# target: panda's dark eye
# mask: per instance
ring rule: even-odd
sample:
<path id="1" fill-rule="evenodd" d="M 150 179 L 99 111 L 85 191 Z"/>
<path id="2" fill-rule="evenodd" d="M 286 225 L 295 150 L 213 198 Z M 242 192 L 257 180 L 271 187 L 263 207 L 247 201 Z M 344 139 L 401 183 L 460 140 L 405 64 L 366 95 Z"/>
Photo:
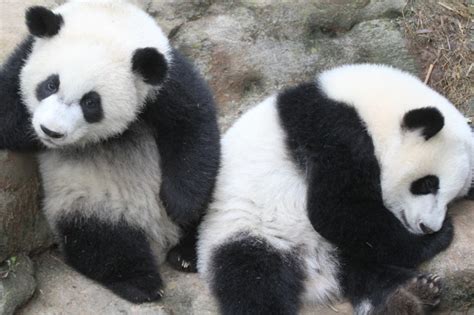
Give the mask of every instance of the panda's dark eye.
<path id="1" fill-rule="evenodd" d="M 96 105 L 96 101 L 90 98 L 89 98 L 85 100 L 83 104 L 86 107 L 90 109 L 94 107 Z"/>
<path id="2" fill-rule="evenodd" d="M 415 195 L 419 195 L 436 194 L 439 189 L 439 179 L 437 176 L 433 175 L 427 175 L 412 182 L 410 189 L 411 193 Z"/>
<path id="3" fill-rule="evenodd" d="M 81 100 L 80 103 L 85 120 L 90 123 L 95 123 L 101 121 L 103 117 L 103 112 L 100 95 L 96 91 L 91 91 L 84 95 Z"/>
<path id="4" fill-rule="evenodd" d="M 58 87 L 56 82 L 54 81 L 49 81 L 47 85 L 47 87 L 48 91 L 53 93 L 56 92 Z"/>
<path id="5" fill-rule="evenodd" d="M 36 96 L 39 101 L 40 101 L 56 93 L 59 89 L 60 84 L 59 75 L 55 74 L 53 74 L 40 83 L 38 85 L 36 89 Z"/>

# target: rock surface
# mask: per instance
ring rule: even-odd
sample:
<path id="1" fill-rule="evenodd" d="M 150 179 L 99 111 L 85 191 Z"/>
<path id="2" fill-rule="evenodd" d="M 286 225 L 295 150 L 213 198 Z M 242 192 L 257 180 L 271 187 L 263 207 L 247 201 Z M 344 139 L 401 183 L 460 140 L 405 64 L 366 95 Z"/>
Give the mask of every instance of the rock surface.
<path id="1" fill-rule="evenodd" d="M 30 252 L 42 248 L 46 248 L 50 245 L 52 241 L 47 223 L 40 210 L 38 200 L 39 185 L 35 163 L 32 156 L 23 154 L 0 151 L 0 262 L 13 255 L 19 252 Z"/>
<path id="2" fill-rule="evenodd" d="M 416 62 L 409 53 L 397 22 L 387 16 L 400 15 L 405 1 L 319 1 L 297 3 L 260 1 L 245 1 L 231 4 L 220 2 L 198 2 L 192 12 L 201 12 L 196 16 L 186 19 L 181 12 L 190 12 L 184 8 L 172 6 L 167 1 L 154 1 L 148 8 L 168 30 L 169 35 L 176 47 L 193 60 L 208 80 L 215 94 L 221 115 L 220 122 L 224 130 L 246 109 L 282 87 L 310 80 L 319 72 L 327 68 L 345 63 L 358 62 L 387 63 L 412 72 L 417 72 Z M 341 15 L 352 17 L 349 19 L 337 18 Z M 178 20 L 169 17 L 179 16 Z"/>
<path id="3" fill-rule="evenodd" d="M 440 275 L 444 278 L 444 284 L 445 288 L 440 307 L 440 310 L 445 311 L 451 309 L 455 309 L 461 311 L 466 311 L 471 308 L 474 308 L 474 246 L 474 202 L 470 201 L 462 201 L 451 208 L 450 211 L 455 227 L 455 234 L 453 244 L 444 252 L 437 256 L 425 266 L 421 269 Z"/>
<path id="4" fill-rule="evenodd" d="M 36 285 L 36 281 L 34 277 L 34 270 L 32 261 L 26 255 L 22 255 L 12 258 L 0 266 L 0 315 L 12 315 L 16 309 L 27 301 L 34 293 Z"/>

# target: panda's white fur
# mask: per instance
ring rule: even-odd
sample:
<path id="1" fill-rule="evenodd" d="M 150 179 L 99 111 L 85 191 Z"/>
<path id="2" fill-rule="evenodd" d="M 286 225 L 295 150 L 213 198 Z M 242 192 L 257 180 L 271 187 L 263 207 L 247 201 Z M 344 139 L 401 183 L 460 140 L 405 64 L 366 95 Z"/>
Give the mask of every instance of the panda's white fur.
<path id="1" fill-rule="evenodd" d="M 104 145 L 104 149 L 86 151 L 87 159 L 75 153 L 73 149 L 69 152 L 52 150 L 39 153 L 40 169 L 44 194 L 43 206 L 44 212 L 49 222 L 57 222 L 64 218 L 80 215 L 88 217 L 94 217 L 100 220 L 114 224 L 122 220 L 143 230 L 149 238 L 150 244 L 159 263 L 163 262 L 169 249 L 178 243 L 182 230 L 170 220 L 159 198 L 161 172 L 158 158 L 159 156 L 155 142 L 149 130 L 139 128 L 135 132 L 135 139 L 130 143 L 124 143 L 120 145 Z"/>
<path id="2" fill-rule="evenodd" d="M 327 303 L 339 298 L 342 293 L 339 260 L 336 247 L 323 238 L 313 227 L 308 217 L 307 202 L 307 177 L 296 164 L 287 147 L 288 136 L 282 127 L 279 115 L 277 96 L 271 96 L 244 114 L 224 135 L 222 141 L 222 160 L 213 202 L 200 228 L 200 237 L 198 245 L 198 268 L 203 278 L 217 295 L 222 311 L 226 314 L 244 314 L 249 304 L 263 312 L 276 311 L 286 314 L 281 305 L 287 306 L 284 301 L 276 307 L 266 306 L 264 300 L 277 295 L 276 301 L 287 299 L 267 290 L 276 291 L 281 280 L 268 280 L 269 284 L 254 282 L 252 270 L 265 270 L 271 266 L 252 266 L 252 262 L 240 260 L 242 274 L 238 275 L 225 269 L 226 259 L 239 261 L 235 252 L 216 265 L 215 259 L 218 255 L 247 237 L 253 242 L 263 240 L 283 255 L 288 255 L 301 262 L 304 275 L 302 301 L 309 303 Z M 447 204 L 455 198 L 466 194 L 471 184 L 474 153 L 473 139 L 465 119 L 446 99 L 426 86 L 413 76 L 388 66 L 365 64 L 344 66 L 324 72 L 314 80 L 321 92 L 331 100 L 339 101 L 355 109 L 365 124 L 375 146 L 375 153 L 382 171 L 381 184 L 384 201 L 391 211 L 405 224 L 399 213 L 400 207 L 405 210 L 409 225 L 405 227 L 415 233 L 421 233 L 418 226 L 420 219 L 437 231 L 445 218 Z M 402 130 L 401 125 L 403 116 L 407 111 L 424 106 L 436 107 L 445 118 L 445 126 L 440 134 L 427 141 L 415 130 Z M 410 183 L 416 179 L 434 171 L 441 179 L 439 194 L 434 195 L 414 196 L 409 193 Z M 369 314 L 373 308 L 370 301 L 364 298 L 356 307 L 357 314 Z M 250 302 L 242 302 L 247 291 L 252 292 L 254 285 L 262 291 Z M 236 291 L 227 294 L 223 292 L 223 286 Z M 240 256 L 246 257 L 243 249 Z"/>
<path id="3" fill-rule="evenodd" d="M 38 38 L 32 46 L 32 57 L 28 59 L 21 73 L 21 94 L 33 117 L 33 125 L 37 134 L 42 136 L 41 124 L 52 130 L 65 134 L 67 136 L 58 140 L 50 139 L 44 143 L 48 146 L 55 147 L 71 143 L 78 144 L 99 141 L 121 132 L 135 119 L 149 93 L 154 93 L 157 89 L 146 84 L 131 71 L 130 62 L 136 49 L 143 47 L 152 47 L 165 56 L 167 63 L 173 63 L 168 40 L 151 16 L 124 0 L 73 0 L 53 10 L 66 21 L 57 35 L 52 38 Z M 103 100 L 105 119 L 97 124 L 89 124 L 83 118 L 79 104 L 80 98 L 93 88 L 100 94 Z M 57 73 L 61 79 L 60 91 L 43 102 L 38 101 L 35 94 L 36 85 L 52 73 Z M 65 118 L 58 120 L 57 116 Z"/>

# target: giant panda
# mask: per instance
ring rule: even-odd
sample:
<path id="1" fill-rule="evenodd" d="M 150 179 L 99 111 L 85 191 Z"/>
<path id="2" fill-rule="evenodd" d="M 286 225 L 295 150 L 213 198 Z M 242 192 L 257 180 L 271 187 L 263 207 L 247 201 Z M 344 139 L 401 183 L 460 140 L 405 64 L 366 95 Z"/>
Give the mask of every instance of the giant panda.
<path id="1" fill-rule="evenodd" d="M 163 294 L 163 283 L 157 266 L 166 259 L 177 269 L 195 272 L 196 256 L 195 247 L 197 226 L 211 197 L 219 165 L 220 143 L 213 97 L 207 85 L 194 68 L 170 43 L 153 19 L 133 4 L 120 0 L 73 0 L 52 10 L 38 6 L 29 8 L 26 13 L 26 21 L 30 34 L 12 54 L 0 70 L 0 149 L 37 151 L 43 190 L 42 206 L 47 219 L 59 242 L 67 263 L 86 276 L 98 282 L 129 301 L 139 303 L 158 300 Z"/>
<path id="2" fill-rule="evenodd" d="M 446 215 L 447 206 L 452 200 L 466 195 L 471 185 L 474 160 L 474 143 L 467 121 L 448 100 L 408 73 L 383 65 L 359 64 L 341 66 L 321 73 L 311 82 L 287 89 L 266 99 L 243 115 L 224 135 L 222 141 L 222 159 L 213 201 L 200 227 L 198 246 L 198 269 L 218 302 L 222 314 L 297 314 L 302 304 L 331 303 L 345 296 L 353 303 L 355 314 L 422 314 L 439 302 L 441 283 L 439 276 L 419 273 L 414 268 L 448 247 L 453 237 L 453 227 Z"/>

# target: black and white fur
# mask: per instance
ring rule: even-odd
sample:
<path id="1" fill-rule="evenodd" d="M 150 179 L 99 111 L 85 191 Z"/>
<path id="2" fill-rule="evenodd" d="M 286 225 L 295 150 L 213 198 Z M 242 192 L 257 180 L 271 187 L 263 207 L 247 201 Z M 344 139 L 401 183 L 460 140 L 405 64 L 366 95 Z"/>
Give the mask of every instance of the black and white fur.
<path id="1" fill-rule="evenodd" d="M 0 70 L 0 149 L 37 150 L 44 192 L 43 209 L 52 228 L 56 233 L 68 263 L 83 274 L 99 282 L 124 298 L 136 303 L 155 301 L 163 295 L 163 285 L 158 268 L 170 249 L 168 259 L 176 268 L 189 271 L 195 270 L 196 228 L 211 197 L 219 164 L 220 145 L 213 98 L 206 84 L 190 63 L 172 47 L 153 19 L 138 8 L 122 0 L 74 0 L 51 11 L 43 7 L 31 7 L 26 14 L 26 21 L 31 34 L 13 53 Z"/>
<path id="2" fill-rule="evenodd" d="M 330 303 L 344 296 L 353 303 L 356 314 L 421 314 L 439 302 L 440 283 L 438 276 L 419 274 L 414 268 L 448 247 L 454 231 L 449 219 L 445 219 L 447 204 L 454 199 L 466 195 L 471 184 L 474 161 L 474 142 L 465 118 L 444 98 L 411 75 L 387 66 L 366 64 L 344 66 L 324 72 L 312 82 L 291 88 L 267 99 L 243 115 L 225 134 L 222 141 L 222 161 L 213 202 L 201 225 L 198 246 L 198 268 L 218 301 L 222 314 L 296 314 L 303 303 Z"/>

